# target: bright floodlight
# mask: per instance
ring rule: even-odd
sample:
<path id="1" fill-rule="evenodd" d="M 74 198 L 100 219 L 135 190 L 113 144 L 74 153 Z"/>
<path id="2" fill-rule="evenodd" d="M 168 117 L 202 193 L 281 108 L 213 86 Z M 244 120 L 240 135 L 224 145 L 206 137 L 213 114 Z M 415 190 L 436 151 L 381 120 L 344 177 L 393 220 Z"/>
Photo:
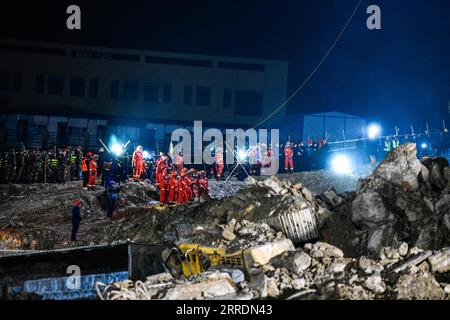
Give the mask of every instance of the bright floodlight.
<path id="1" fill-rule="evenodd" d="M 150 157 L 150 155 L 148 151 L 144 150 L 143 153 L 143 158 L 145 159 L 149 159 Z"/>
<path id="2" fill-rule="evenodd" d="M 424 149 L 426 149 L 428 147 L 426 143 L 425 142 L 421 144 L 421 148 Z"/>
<path id="3" fill-rule="evenodd" d="M 347 156 L 343 155 L 338 155 L 332 159 L 331 166 L 333 170 L 337 173 L 342 174 L 347 174 L 351 172 L 351 162 L 349 158 Z"/>
<path id="4" fill-rule="evenodd" d="M 123 152 L 123 150 L 121 145 L 117 143 L 114 143 L 111 147 L 111 152 L 118 156 L 120 156 Z"/>
<path id="5" fill-rule="evenodd" d="M 238 157 L 240 161 L 246 160 L 245 159 L 247 155 L 245 151 L 243 150 L 239 150 L 238 153 Z"/>
<path id="6" fill-rule="evenodd" d="M 377 124 L 372 124 L 368 126 L 367 131 L 367 135 L 369 139 L 374 139 L 380 136 L 381 132 L 381 127 Z"/>

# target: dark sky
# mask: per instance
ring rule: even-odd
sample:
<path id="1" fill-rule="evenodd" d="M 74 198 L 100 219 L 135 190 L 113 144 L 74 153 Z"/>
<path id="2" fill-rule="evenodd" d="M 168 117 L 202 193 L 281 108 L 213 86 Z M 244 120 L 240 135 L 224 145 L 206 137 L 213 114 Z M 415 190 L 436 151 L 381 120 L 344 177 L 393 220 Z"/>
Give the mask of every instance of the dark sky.
<path id="1" fill-rule="evenodd" d="M 103 46 L 261 58 L 285 59 L 289 61 L 289 92 L 293 91 L 317 64 L 331 44 L 350 15 L 358 0 L 210 0 L 84 1 L 77 0 L 33 1 L 16 0 L 13 4 L 1 4 L 0 37 Z M 353 113 L 391 125 L 407 126 L 411 123 L 422 126 L 428 120 L 431 126 L 438 127 L 445 116 L 449 125 L 448 108 L 450 97 L 450 0 L 363 0 L 361 7 L 333 52 L 304 89 L 288 106 L 291 112 L 339 111 Z M 78 4 L 82 10 L 82 31 L 68 31 L 65 26 L 66 16 L 65 11 L 68 4 Z M 366 8 L 372 4 L 380 5 L 382 13 L 382 30 L 370 31 L 366 28 Z"/>

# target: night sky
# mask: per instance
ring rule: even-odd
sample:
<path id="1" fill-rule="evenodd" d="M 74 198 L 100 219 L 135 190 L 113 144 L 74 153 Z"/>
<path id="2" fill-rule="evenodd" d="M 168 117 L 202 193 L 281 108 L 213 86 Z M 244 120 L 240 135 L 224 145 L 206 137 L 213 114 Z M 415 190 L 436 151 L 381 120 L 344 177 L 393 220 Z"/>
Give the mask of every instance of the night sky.
<path id="1" fill-rule="evenodd" d="M 302 82 L 321 59 L 350 15 L 358 0 L 226 0 L 205 0 L 89 1 L 70 0 L 34 1 L 15 0 L 13 4 L 1 4 L 0 37 L 88 45 L 260 58 L 284 59 L 289 61 L 289 93 Z M 304 89 L 288 106 L 289 113 L 333 111 L 346 112 L 381 121 L 387 126 L 399 125 L 405 127 L 411 123 L 417 126 L 424 126 L 427 120 L 431 127 L 440 127 L 444 116 L 450 126 L 448 107 L 450 96 L 450 0 L 363 0 L 362 4 L 346 32 L 331 55 Z M 76 4 L 82 8 L 82 31 L 68 31 L 66 27 L 66 6 Z M 380 5 L 382 13 L 382 30 L 371 31 L 366 28 L 366 8 L 372 4 Z"/>

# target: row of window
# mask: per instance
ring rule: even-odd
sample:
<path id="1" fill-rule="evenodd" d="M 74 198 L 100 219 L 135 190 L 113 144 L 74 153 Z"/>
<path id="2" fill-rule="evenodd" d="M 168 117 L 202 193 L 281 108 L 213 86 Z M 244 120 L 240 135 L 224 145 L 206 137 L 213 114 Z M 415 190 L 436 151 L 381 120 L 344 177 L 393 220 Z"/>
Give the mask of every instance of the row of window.
<path id="1" fill-rule="evenodd" d="M 79 97 L 86 97 L 86 83 L 88 84 L 87 93 L 87 97 L 92 98 L 96 98 L 98 94 L 98 86 L 99 82 L 97 78 L 86 79 L 82 77 L 70 77 L 69 92 L 70 96 Z M 47 85 L 47 94 L 52 95 L 64 95 L 64 76 L 60 75 L 49 75 Z M 45 74 L 36 74 L 35 81 L 35 94 L 45 94 Z"/>
<path id="2" fill-rule="evenodd" d="M 15 92 L 22 92 L 23 74 L 20 72 L 14 72 L 12 76 L 12 91 Z M 0 92 L 6 92 L 10 91 L 10 87 L 9 76 L 8 72 L 0 72 Z"/>
<path id="3" fill-rule="evenodd" d="M 230 88 L 224 88 L 223 93 L 222 108 L 233 108 L 233 101 L 236 115 L 260 115 L 263 101 L 263 94 L 261 91 L 241 90 L 234 90 Z M 83 97 L 96 98 L 98 94 L 99 81 L 97 78 L 71 77 L 69 83 L 69 95 L 75 97 Z M 139 96 L 139 81 L 126 81 L 112 80 L 110 84 L 110 99 L 114 100 L 133 101 L 137 101 Z M 165 103 L 172 103 L 172 84 L 160 84 L 146 81 L 143 85 L 143 98 L 145 102 L 154 103 L 160 102 Z M 183 103 L 186 105 L 211 106 L 211 88 L 206 86 L 199 86 L 185 85 L 183 89 Z M 48 75 L 47 80 L 47 94 L 52 95 L 64 95 L 64 76 L 60 75 Z M 35 74 L 35 94 L 45 94 L 45 74 Z M 19 72 L 14 72 L 12 80 L 12 91 L 17 92 L 22 91 L 23 74 Z M 5 72 L 0 72 L 0 92 L 9 91 L 9 75 Z"/>

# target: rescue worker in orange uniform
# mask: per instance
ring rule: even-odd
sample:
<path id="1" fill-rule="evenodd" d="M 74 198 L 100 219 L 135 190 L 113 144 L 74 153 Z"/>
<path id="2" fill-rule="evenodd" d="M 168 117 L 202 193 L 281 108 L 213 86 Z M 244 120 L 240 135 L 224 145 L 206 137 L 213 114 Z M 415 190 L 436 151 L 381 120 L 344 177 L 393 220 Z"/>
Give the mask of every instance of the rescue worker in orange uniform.
<path id="1" fill-rule="evenodd" d="M 93 155 L 93 156 L 89 162 L 89 179 L 87 187 L 88 190 L 92 190 L 95 189 L 96 185 L 97 169 L 97 161 L 98 157 L 97 155 Z"/>
<path id="2" fill-rule="evenodd" d="M 83 157 L 82 162 L 81 160 L 81 165 L 83 181 L 83 188 L 86 189 L 89 181 L 89 163 L 91 156 L 92 158 L 92 154 L 93 153 L 89 152 L 87 153 L 87 157 Z"/>
<path id="3" fill-rule="evenodd" d="M 196 193 L 194 188 L 195 182 L 194 184 L 194 179 L 193 175 L 195 174 L 195 169 L 191 168 L 188 173 L 187 178 L 186 176 L 187 184 L 187 201 L 194 201 L 196 197 Z"/>
<path id="4" fill-rule="evenodd" d="M 176 171 L 173 171 L 169 180 L 169 197 L 168 199 L 169 203 L 176 203 L 177 199 L 177 193 L 178 183 L 177 176 L 178 176 Z"/>
<path id="5" fill-rule="evenodd" d="M 183 153 L 181 150 L 177 156 L 175 161 L 175 165 L 176 165 L 178 171 L 181 172 L 182 168 L 183 170 L 184 164 Z"/>
<path id="6" fill-rule="evenodd" d="M 161 156 L 157 163 L 156 170 L 156 184 L 159 185 L 164 170 L 167 169 L 168 166 L 167 161 L 167 157 L 165 156 Z"/>
<path id="7" fill-rule="evenodd" d="M 160 189 L 160 204 L 167 204 L 168 202 L 168 194 L 167 194 L 169 183 L 169 177 L 167 173 L 167 171 L 165 171 L 162 176 L 159 187 Z"/>
<path id="8" fill-rule="evenodd" d="M 200 199 L 201 195 L 208 194 L 208 179 L 205 174 L 205 171 L 199 171 L 198 174 L 196 181 L 197 191 L 197 195 Z"/>
<path id="9" fill-rule="evenodd" d="M 145 162 L 143 158 L 143 147 L 141 146 L 137 146 L 136 149 L 133 154 L 132 159 L 132 164 L 134 171 L 133 175 L 133 179 L 136 181 L 140 180 L 142 174 L 145 170 Z"/>
<path id="10" fill-rule="evenodd" d="M 293 151 L 290 142 L 287 142 L 285 148 L 284 147 L 285 163 L 285 170 L 287 173 L 290 168 L 290 172 L 293 172 L 294 170 L 293 157 Z"/>
<path id="11" fill-rule="evenodd" d="M 180 173 L 180 177 L 178 180 L 177 187 L 178 185 L 177 194 L 177 201 L 178 205 L 183 205 L 181 204 L 185 203 L 185 183 L 184 181 L 185 173 L 183 172 Z"/>
<path id="12" fill-rule="evenodd" d="M 216 178 L 218 182 L 221 178 L 224 167 L 223 152 L 224 151 L 220 148 L 219 147 L 216 151 L 215 158 L 216 174 Z"/>

